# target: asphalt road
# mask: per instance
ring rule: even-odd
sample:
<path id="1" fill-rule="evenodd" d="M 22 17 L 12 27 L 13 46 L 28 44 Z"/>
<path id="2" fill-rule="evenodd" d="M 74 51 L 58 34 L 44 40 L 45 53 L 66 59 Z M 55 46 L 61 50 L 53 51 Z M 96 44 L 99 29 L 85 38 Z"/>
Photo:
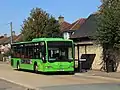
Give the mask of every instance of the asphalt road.
<path id="1" fill-rule="evenodd" d="M 57 86 L 43 87 L 38 87 L 38 90 L 120 90 L 120 84 L 108 84 L 104 83 L 102 84 L 84 84 L 80 85 L 82 84 L 68 85 L 61 85 Z M 1 80 L 0 78 L 0 90 L 24 90 L 27 88 L 11 83 L 4 80 Z"/>
<path id="2" fill-rule="evenodd" d="M 120 84 L 86 84 L 80 85 L 82 84 L 78 84 L 76 85 L 67 85 L 57 86 L 47 87 L 43 87 L 42 90 L 120 90 Z"/>
<path id="3" fill-rule="evenodd" d="M 28 71 L 21 71 L 13 70 L 11 66 L 8 64 L 0 63 L 0 77 L 2 80 L 2 78 L 6 80 L 11 81 L 18 84 L 23 85 L 24 87 L 19 86 L 15 84 L 14 84 L 1 80 L 0 81 L 0 90 L 22 90 L 26 89 L 23 87 L 37 88 L 39 88 L 41 90 L 72 90 L 120 90 L 119 83 L 120 85 L 120 79 L 116 79 L 104 78 L 93 76 L 92 77 L 88 75 L 85 74 L 71 75 L 53 75 L 38 74 L 33 73 Z M 104 84 L 99 84 L 102 83 Z"/>
<path id="4" fill-rule="evenodd" d="M 0 79 L 0 90 L 25 90 L 26 88 L 12 83 L 8 82 L 4 80 Z"/>

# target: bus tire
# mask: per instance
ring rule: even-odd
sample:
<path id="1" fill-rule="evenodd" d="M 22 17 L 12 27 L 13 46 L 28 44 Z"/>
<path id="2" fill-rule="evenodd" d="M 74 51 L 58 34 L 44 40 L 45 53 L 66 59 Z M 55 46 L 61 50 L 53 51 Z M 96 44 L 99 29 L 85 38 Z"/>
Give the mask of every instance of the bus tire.
<path id="1" fill-rule="evenodd" d="M 17 63 L 17 70 L 20 70 L 20 65 L 18 60 Z"/>
<path id="2" fill-rule="evenodd" d="M 34 73 L 38 73 L 38 68 L 37 64 L 34 64 Z"/>

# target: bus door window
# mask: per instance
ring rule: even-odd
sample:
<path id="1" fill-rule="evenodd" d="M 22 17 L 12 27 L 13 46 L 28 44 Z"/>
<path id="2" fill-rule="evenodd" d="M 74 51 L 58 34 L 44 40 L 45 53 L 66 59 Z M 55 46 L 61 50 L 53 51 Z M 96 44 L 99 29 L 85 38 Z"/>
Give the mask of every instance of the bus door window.
<path id="1" fill-rule="evenodd" d="M 46 59 L 46 49 L 45 44 L 46 43 L 42 42 L 40 44 L 40 50 L 41 52 L 40 53 L 41 57 L 39 58 L 43 58 Z"/>
<path id="2" fill-rule="evenodd" d="M 72 48 L 68 48 L 68 59 L 73 59 L 72 50 Z"/>
<path id="3" fill-rule="evenodd" d="M 40 59 L 42 58 L 42 52 L 39 53 Z"/>
<path id="4" fill-rule="evenodd" d="M 39 59 L 40 57 L 39 52 L 40 54 L 38 46 L 36 49 L 36 58 Z"/>
<path id="5" fill-rule="evenodd" d="M 35 59 L 39 59 L 43 56 L 42 55 L 40 48 L 41 50 L 40 45 L 39 43 L 35 43 L 33 53 L 34 51 L 34 57 Z"/>

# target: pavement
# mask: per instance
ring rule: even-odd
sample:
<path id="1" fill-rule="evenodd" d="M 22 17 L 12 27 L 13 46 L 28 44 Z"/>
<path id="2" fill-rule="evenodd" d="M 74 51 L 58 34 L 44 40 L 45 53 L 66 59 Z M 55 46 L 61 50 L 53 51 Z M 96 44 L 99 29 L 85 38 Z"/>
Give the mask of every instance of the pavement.
<path id="1" fill-rule="evenodd" d="M 90 70 L 87 72 L 81 73 L 77 73 L 74 75 L 84 75 L 88 76 L 101 77 L 107 78 L 116 79 L 120 80 L 120 72 L 109 72 L 109 73 L 96 70 Z"/>
<path id="2" fill-rule="evenodd" d="M 97 71 L 90 71 L 83 73 L 77 73 L 74 75 L 67 75 L 69 74 L 65 75 L 63 74 L 62 76 L 61 74 L 55 75 L 47 75 L 43 74 L 39 73 L 41 74 L 36 74 L 29 71 L 21 71 L 13 70 L 11 66 L 8 64 L 2 62 L 2 64 L 0 61 L 0 79 L 13 83 L 17 85 L 18 85 L 29 88 L 33 89 L 44 90 L 48 90 L 49 87 L 49 90 L 59 90 L 60 87 L 60 90 L 64 88 L 61 87 L 72 87 L 70 88 L 75 87 L 77 88 L 73 90 L 77 90 L 78 88 L 76 87 L 84 85 L 88 85 L 88 86 L 91 85 L 90 87 L 92 88 L 93 87 L 97 84 L 96 88 L 97 87 L 102 87 L 101 83 L 107 84 L 109 86 L 108 84 L 112 84 L 114 87 L 118 87 L 120 83 L 120 73 L 109 73 Z M 56 88 L 58 87 L 58 89 L 54 89 Z M 88 88 L 86 86 L 84 87 Z M 66 88 L 65 90 L 67 90 Z M 85 90 L 87 90 L 86 88 Z M 109 88 L 108 90 L 110 90 Z"/>
<path id="3" fill-rule="evenodd" d="M 8 62 L 4 62 L 0 60 L 0 64 L 10 64 Z"/>

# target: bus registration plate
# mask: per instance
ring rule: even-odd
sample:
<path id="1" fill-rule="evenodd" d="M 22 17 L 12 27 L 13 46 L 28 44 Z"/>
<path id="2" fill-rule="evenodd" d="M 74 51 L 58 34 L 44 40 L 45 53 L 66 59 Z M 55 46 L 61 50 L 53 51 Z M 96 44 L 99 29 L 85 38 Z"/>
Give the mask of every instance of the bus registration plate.
<path id="1" fill-rule="evenodd" d="M 64 71 L 64 69 L 60 69 L 57 71 Z"/>

